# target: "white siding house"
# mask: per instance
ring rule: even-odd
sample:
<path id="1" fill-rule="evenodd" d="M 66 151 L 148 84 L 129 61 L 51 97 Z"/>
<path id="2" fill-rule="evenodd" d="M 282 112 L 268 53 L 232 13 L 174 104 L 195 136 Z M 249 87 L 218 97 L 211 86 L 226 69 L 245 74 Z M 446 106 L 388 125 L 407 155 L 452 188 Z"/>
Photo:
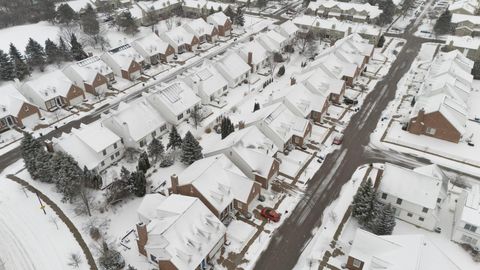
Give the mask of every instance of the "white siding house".
<path id="1" fill-rule="evenodd" d="M 480 250 L 480 186 L 478 185 L 473 185 L 471 189 L 465 190 L 463 191 L 458 200 L 455 212 L 455 217 L 452 240 L 456 242 L 468 244 L 477 250 Z"/>
<path id="2" fill-rule="evenodd" d="M 228 82 L 229 87 L 233 88 L 240 84 L 249 77 L 251 67 L 235 52 L 230 52 L 216 62 L 216 67 L 218 70 Z"/>

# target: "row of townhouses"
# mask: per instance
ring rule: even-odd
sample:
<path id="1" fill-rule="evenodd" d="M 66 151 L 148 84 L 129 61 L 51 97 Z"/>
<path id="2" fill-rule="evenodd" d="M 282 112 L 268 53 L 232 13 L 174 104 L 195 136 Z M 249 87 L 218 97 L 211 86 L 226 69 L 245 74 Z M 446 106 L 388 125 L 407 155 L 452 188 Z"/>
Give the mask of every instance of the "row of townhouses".
<path id="1" fill-rule="evenodd" d="M 365 22 L 369 23 L 375 20 L 383 11 L 377 6 L 370 5 L 369 3 L 362 3 L 342 2 L 330 0 L 319 0 L 317 1 L 311 1 L 309 4 L 305 13 L 309 15 L 316 15 L 327 18 L 336 18 L 342 20 L 348 20 L 358 22 Z"/>

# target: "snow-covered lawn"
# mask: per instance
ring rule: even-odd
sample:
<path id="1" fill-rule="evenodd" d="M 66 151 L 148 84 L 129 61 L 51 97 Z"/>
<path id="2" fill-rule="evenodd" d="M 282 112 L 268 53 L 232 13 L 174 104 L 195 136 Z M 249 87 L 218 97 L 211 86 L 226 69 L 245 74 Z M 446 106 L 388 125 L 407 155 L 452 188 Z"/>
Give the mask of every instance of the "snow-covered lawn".
<path id="1" fill-rule="evenodd" d="M 31 38 L 43 45 L 45 40 L 49 38 L 54 41 L 57 41 L 57 38 L 59 30 L 59 26 L 53 25 L 45 21 L 34 24 L 21 25 L 2 29 L 0 29 L 0 49 L 7 53 L 9 50 L 9 44 L 12 43 L 16 46 L 19 51 L 23 52 L 28 42 L 29 38 Z"/>
<path id="2" fill-rule="evenodd" d="M 82 261 L 79 269 L 89 269 L 86 259 L 80 247 L 66 226 L 48 206 L 45 207 L 46 214 L 40 209 L 40 205 L 37 196 L 27 190 L 23 190 L 20 185 L 5 178 L 5 175 L 0 175 L 0 268 L 5 269 L 20 269 L 24 270 L 37 269 L 57 269 L 59 270 L 70 269 L 69 262 L 69 255 L 74 254 L 79 255 Z"/>
<path id="3" fill-rule="evenodd" d="M 299 150 L 294 149 L 287 155 L 280 153 L 277 154 L 277 157 L 283 161 L 280 165 L 280 172 L 281 172 L 292 177 L 296 177 L 301 168 L 302 168 L 311 156 L 311 155 Z"/>

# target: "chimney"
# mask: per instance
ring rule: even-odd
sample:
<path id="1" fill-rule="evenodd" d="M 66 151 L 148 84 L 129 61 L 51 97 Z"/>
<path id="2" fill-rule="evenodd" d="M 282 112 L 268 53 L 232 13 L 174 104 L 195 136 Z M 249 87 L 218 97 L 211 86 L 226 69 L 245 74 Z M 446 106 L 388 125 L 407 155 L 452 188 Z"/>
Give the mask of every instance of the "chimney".
<path id="1" fill-rule="evenodd" d="M 245 123 L 242 121 L 240 121 L 238 125 L 238 129 L 244 129 L 245 127 Z"/>
<path id="2" fill-rule="evenodd" d="M 44 143 L 46 147 L 47 151 L 53 153 L 54 151 L 53 146 L 53 142 L 50 140 L 45 140 Z"/>
<path id="3" fill-rule="evenodd" d="M 172 174 L 174 175 L 171 175 L 171 192 L 175 194 L 179 193 L 178 192 L 178 187 L 179 183 L 178 180 L 178 176 L 176 174 Z"/>
<path id="4" fill-rule="evenodd" d="M 348 27 L 347 34 L 348 35 L 350 35 L 352 32 L 352 27 Z"/>
<path id="5" fill-rule="evenodd" d="M 148 235 L 147 231 L 146 224 L 142 222 L 140 222 L 136 224 L 137 234 L 138 235 L 137 240 L 137 245 L 139 253 L 145 256 L 147 256 L 146 249 L 145 251 L 145 246 L 148 240 Z"/>
<path id="6" fill-rule="evenodd" d="M 254 37 L 252 36 L 250 36 L 249 41 L 253 41 L 254 39 Z"/>
<path id="7" fill-rule="evenodd" d="M 91 57 L 93 56 L 93 53 L 92 52 L 88 52 L 88 56 Z"/>
<path id="8" fill-rule="evenodd" d="M 159 33 L 157 29 L 155 29 L 154 33 L 158 36 L 159 36 Z"/>
<path id="9" fill-rule="evenodd" d="M 291 79 L 290 84 L 291 85 L 295 85 L 296 83 L 296 79 L 293 77 L 289 78 Z"/>
<path id="10" fill-rule="evenodd" d="M 417 123 L 422 123 L 424 120 L 425 111 L 423 107 L 422 109 L 420 109 L 417 115 L 417 120 L 416 118 Z"/>
<path id="11" fill-rule="evenodd" d="M 253 54 L 252 52 L 248 52 L 247 62 L 252 68 L 252 64 Z"/>

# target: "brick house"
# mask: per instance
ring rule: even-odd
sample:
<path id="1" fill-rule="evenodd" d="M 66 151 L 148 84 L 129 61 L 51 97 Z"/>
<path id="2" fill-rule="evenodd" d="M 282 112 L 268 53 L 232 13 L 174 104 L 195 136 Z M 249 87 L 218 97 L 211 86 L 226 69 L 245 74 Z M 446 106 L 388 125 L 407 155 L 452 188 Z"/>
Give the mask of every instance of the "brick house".
<path id="1" fill-rule="evenodd" d="M 369 23 L 377 18 L 383 11 L 377 6 L 373 6 L 368 3 L 361 4 L 359 3 L 342 2 L 334 1 L 319 1 L 315 2 L 310 2 L 307 8 L 306 14 L 315 15 L 321 16 L 325 18 L 336 18 L 342 20 L 346 20 L 358 22 L 365 22 Z"/>
<path id="2" fill-rule="evenodd" d="M 173 194 L 167 197 L 154 193 L 145 195 L 137 211 L 138 217 L 140 222 L 136 224 L 137 237 L 136 241 L 138 250 L 141 255 L 145 256 L 148 262 L 156 266 L 158 270 L 205 269 L 210 266 L 215 255 L 219 252 L 226 240 L 226 228 L 218 218 L 197 198 Z"/>
<path id="3" fill-rule="evenodd" d="M 179 9 L 182 5 L 182 1 L 178 0 L 158 0 L 154 1 L 135 1 L 135 5 L 139 7 L 141 11 L 141 24 L 145 26 L 153 24 L 156 21 L 163 20 L 172 16 L 172 13 Z"/>
<path id="4" fill-rule="evenodd" d="M 262 185 L 247 178 L 225 155 L 222 154 L 201 159 L 192 164 L 180 174 L 171 176 L 171 187 L 170 191 L 175 194 L 197 197 L 209 208 L 211 212 L 221 220 L 224 220 L 238 211 L 245 215 L 250 211 L 249 207 L 252 201 L 260 195 Z"/>
<path id="5" fill-rule="evenodd" d="M 0 93 L 2 93 L 2 97 L 0 100 L 0 131 L 10 128 L 15 127 L 21 128 L 28 127 L 32 128 L 40 121 L 41 115 L 38 107 L 32 104 L 25 99 L 12 84 L 8 84 L 0 87 Z"/>
<path id="6" fill-rule="evenodd" d="M 214 25 L 207 23 L 204 19 L 200 18 L 197 19 L 193 20 L 183 25 L 184 28 L 190 33 L 197 37 L 198 37 L 199 43 L 200 44 L 202 44 L 206 42 L 211 43 L 217 42 L 216 41 L 218 37 L 218 30 Z"/>
<path id="7" fill-rule="evenodd" d="M 175 53 L 174 48 L 169 44 L 161 39 L 155 34 L 151 33 L 141 38 L 137 39 L 131 43 L 131 46 L 144 58 L 146 63 L 153 65 L 156 65 L 160 63 L 165 63 L 171 61 Z"/>
<path id="8" fill-rule="evenodd" d="M 230 36 L 231 34 L 232 27 L 232 23 L 228 17 L 221 11 L 215 13 L 208 16 L 207 19 L 207 23 L 214 25 L 218 30 L 218 35 L 223 37 Z"/>
<path id="9" fill-rule="evenodd" d="M 145 59 L 133 48 L 128 44 L 126 44 L 111 50 L 103 54 L 101 58 L 104 62 L 108 64 L 113 71 L 115 75 L 128 80 L 133 81 L 139 78 L 141 75 L 145 61 Z"/>
<path id="10" fill-rule="evenodd" d="M 112 69 L 103 61 L 97 56 L 93 56 L 86 59 L 77 62 L 66 67 L 63 72 L 69 79 L 73 81 L 75 85 L 81 88 L 86 92 L 95 95 L 104 94 L 107 90 L 109 85 L 115 81 L 115 78 Z"/>
<path id="11" fill-rule="evenodd" d="M 180 26 L 173 29 L 167 32 L 162 33 L 160 36 L 164 41 L 171 45 L 174 49 L 176 54 L 181 54 L 185 52 L 192 52 L 196 50 L 200 42 L 198 37 L 194 35 L 189 32 L 184 28 Z"/>
<path id="12" fill-rule="evenodd" d="M 341 98 L 344 96 L 346 88 L 346 81 L 341 79 L 337 78 L 327 70 L 319 67 L 310 71 L 301 73 L 296 75 L 292 83 L 296 83 L 297 79 L 308 88 L 308 90 L 315 94 L 320 95 L 326 98 L 328 102 L 332 102 L 338 104 L 342 102 Z"/>
<path id="13" fill-rule="evenodd" d="M 52 111 L 65 106 L 73 106 L 83 102 L 85 99 L 84 91 L 79 87 L 73 84 L 71 80 L 63 74 L 61 70 L 56 70 L 56 71 L 44 74 L 40 77 L 26 82 L 20 86 L 19 90 L 26 99 L 40 108 L 47 111 Z"/>

